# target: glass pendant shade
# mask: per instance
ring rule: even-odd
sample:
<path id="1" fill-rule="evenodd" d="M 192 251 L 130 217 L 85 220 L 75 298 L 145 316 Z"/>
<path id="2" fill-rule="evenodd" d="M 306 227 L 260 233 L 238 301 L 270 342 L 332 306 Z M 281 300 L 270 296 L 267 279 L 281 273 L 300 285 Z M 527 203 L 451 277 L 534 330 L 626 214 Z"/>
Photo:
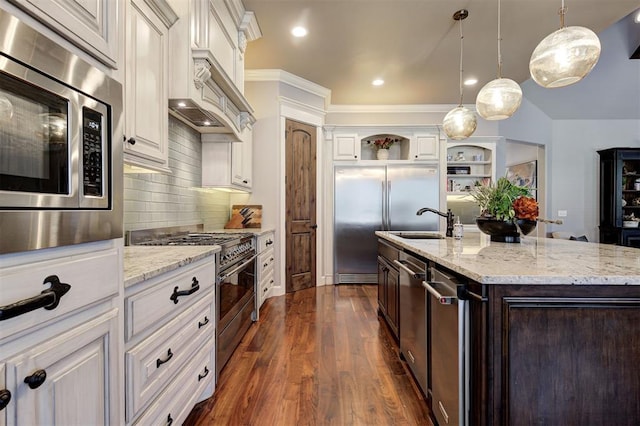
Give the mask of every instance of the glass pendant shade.
<path id="1" fill-rule="evenodd" d="M 586 76 L 593 69 L 599 58 L 601 50 L 601 44 L 596 34 L 588 28 L 575 26 L 561 28 L 549 35 L 541 41 L 533 52 L 530 61 L 530 74 L 534 81 L 541 86 L 547 88 L 554 88 L 567 86 L 576 83 Z"/>
<path id="2" fill-rule="evenodd" d="M 520 106 L 522 99 L 522 91 L 517 82 L 507 78 L 499 78 L 491 81 L 484 86 L 477 95 L 476 102 L 476 110 L 481 117 L 487 120 L 502 120 L 511 117 Z"/>
<path id="3" fill-rule="evenodd" d="M 462 106 L 458 106 L 447 113 L 443 121 L 443 128 L 446 134 L 449 139 L 458 140 L 466 139 L 473 134 L 477 126 L 477 120 L 475 114 L 470 110 Z"/>

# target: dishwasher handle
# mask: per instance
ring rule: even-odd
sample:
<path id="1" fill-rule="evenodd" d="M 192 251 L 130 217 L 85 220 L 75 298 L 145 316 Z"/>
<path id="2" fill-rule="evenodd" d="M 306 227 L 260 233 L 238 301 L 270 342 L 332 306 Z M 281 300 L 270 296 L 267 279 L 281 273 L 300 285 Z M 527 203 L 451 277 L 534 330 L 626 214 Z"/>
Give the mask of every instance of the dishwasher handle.
<path id="1" fill-rule="evenodd" d="M 400 268 L 407 272 L 412 277 L 416 279 L 420 279 L 425 278 L 426 273 L 422 272 L 416 272 L 411 269 L 406 265 L 409 262 L 402 260 L 393 260 L 393 263 Z"/>
<path id="2" fill-rule="evenodd" d="M 422 284 L 425 289 L 438 300 L 439 303 L 443 305 L 450 305 L 456 301 L 457 297 L 454 295 L 444 295 L 439 292 L 436 288 L 431 285 L 439 282 L 431 282 L 423 281 Z M 439 284 L 444 284 L 443 282 Z"/>

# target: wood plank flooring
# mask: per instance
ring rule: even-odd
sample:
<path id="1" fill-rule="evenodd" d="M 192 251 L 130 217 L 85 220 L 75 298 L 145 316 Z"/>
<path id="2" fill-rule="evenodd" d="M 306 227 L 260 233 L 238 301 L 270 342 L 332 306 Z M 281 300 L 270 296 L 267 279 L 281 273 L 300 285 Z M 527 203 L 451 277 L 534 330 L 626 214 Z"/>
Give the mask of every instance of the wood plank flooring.
<path id="1" fill-rule="evenodd" d="M 215 396 L 195 407 L 184 424 L 189 426 L 212 425 L 433 425 L 429 419 L 427 406 L 398 357 L 396 347 L 377 313 L 377 285 L 340 285 L 312 288 L 269 299 L 262 306 L 259 323 L 253 324 L 221 373 Z"/>

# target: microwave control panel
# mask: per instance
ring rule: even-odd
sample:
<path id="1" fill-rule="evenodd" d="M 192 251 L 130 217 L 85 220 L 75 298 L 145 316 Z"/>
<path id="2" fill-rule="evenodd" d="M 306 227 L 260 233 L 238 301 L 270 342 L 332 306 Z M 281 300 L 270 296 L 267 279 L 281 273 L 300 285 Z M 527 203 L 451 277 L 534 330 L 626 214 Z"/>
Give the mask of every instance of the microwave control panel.
<path id="1" fill-rule="evenodd" d="M 103 195 L 103 162 L 102 158 L 103 154 L 103 117 L 100 113 L 83 106 L 83 128 L 82 132 L 83 138 L 83 181 L 84 195 L 100 197 Z"/>

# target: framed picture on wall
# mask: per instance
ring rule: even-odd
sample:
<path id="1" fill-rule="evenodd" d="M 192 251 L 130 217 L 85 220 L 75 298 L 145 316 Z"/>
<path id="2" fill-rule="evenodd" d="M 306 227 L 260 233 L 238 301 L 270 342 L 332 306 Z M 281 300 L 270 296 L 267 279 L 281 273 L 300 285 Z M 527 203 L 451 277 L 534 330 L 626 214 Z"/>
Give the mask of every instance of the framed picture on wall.
<path id="1" fill-rule="evenodd" d="M 506 176 L 508 180 L 516 185 L 530 188 L 532 193 L 533 197 L 537 199 L 537 160 L 516 164 L 507 167 Z"/>

